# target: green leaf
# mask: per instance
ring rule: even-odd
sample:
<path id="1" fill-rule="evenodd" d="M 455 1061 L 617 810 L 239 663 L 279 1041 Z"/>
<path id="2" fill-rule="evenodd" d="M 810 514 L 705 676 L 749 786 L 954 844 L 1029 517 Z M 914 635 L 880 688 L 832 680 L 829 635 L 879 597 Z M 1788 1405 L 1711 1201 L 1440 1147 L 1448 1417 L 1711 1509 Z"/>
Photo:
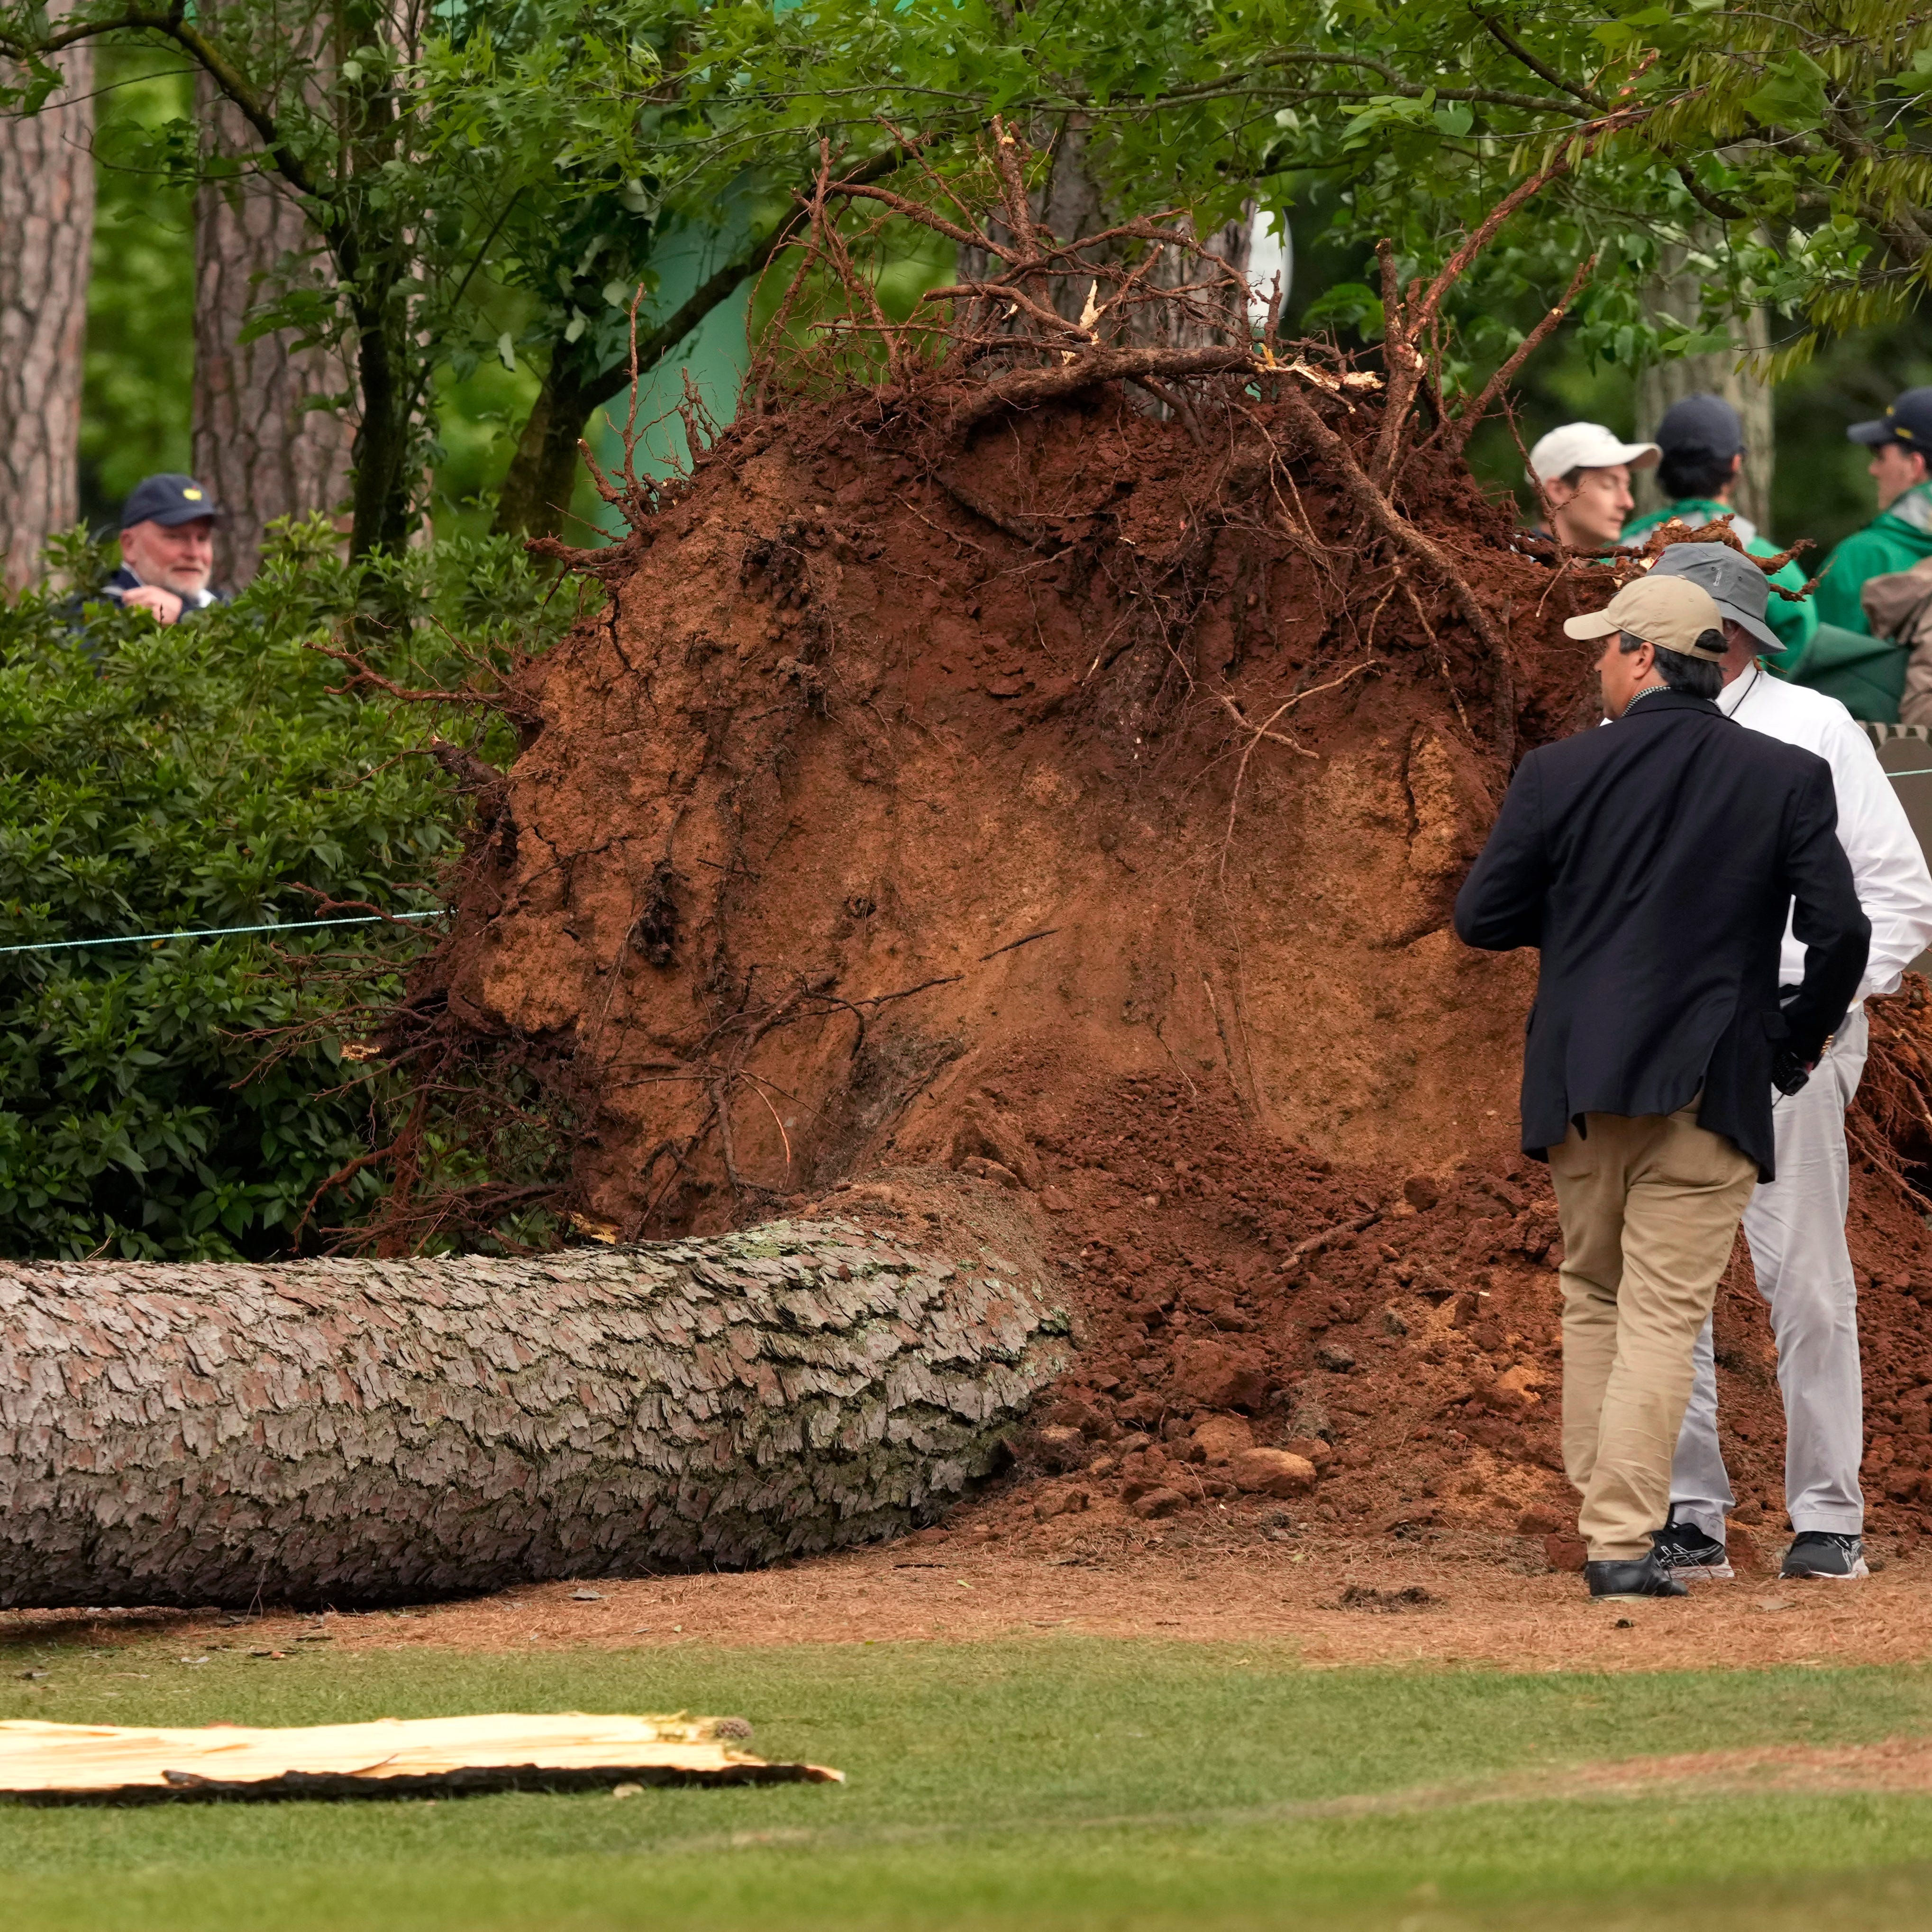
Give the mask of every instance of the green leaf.
<path id="1" fill-rule="evenodd" d="M 1821 125 L 1825 118 L 1826 72 L 1802 49 L 1793 49 L 1767 71 L 1762 83 L 1743 104 L 1745 110 L 1761 123 L 1800 131 Z"/>

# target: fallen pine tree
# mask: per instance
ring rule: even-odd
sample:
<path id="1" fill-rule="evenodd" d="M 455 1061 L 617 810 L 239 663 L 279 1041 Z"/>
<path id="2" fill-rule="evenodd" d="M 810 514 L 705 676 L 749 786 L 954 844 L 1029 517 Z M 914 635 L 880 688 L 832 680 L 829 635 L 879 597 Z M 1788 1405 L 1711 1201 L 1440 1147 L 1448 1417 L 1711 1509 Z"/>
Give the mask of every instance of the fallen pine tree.
<path id="1" fill-rule="evenodd" d="M 1066 1364 L 1065 1326 L 1022 1221 L 992 1186 L 950 1177 L 921 1190 L 943 1213 L 902 1213 L 888 1186 L 855 1203 L 874 1226 L 842 1217 L 641 1249 L 572 1250 L 530 1259 L 327 1260 L 275 1265 L 0 1262 L 0 1606 L 380 1602 L 488 1588 L 531 1579 L 753 1564 L 890 1534 L 932 1520 L 1000 1460 L 1005 1436 L 1040 1387 Z"/>

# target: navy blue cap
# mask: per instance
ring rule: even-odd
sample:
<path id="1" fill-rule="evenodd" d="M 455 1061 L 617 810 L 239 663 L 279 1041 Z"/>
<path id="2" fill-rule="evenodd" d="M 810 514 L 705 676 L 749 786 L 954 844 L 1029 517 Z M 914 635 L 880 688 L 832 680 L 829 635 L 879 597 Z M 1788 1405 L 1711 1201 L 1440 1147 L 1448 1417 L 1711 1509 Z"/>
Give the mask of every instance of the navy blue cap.
<path id="1" fill-rule="evenodd" d="M 1720 458 L 1740 454 L 1744 448 L 1742 422 L 1736 410 L 1720 397 L 1711 393 L 1696 393 L 1682 398 L 1666 412 L 1654 434 L 1654 440 L 1666 454 L 1674 450 L 1700 449 Z"/>
<path id="2" fill-rule="evenodd" d="M 1896 399 L 1882 418 L 1851 425 L 1846 432 L 1849 440 L 1874 446 L 1893 442 L 1932 456 L 1932 386 L 1909 388 Z"/>
<path id="3" fill-rule="evenodd" d="M 205 488 L 189 475 L 164 472 L 144 478 L 128 496 L 122 510 L 120 526 L 124 530 L 135 524 L 151 520 L 164 526 L 175 526 L 207 517 L 220 520 L 226 514 Z"/>

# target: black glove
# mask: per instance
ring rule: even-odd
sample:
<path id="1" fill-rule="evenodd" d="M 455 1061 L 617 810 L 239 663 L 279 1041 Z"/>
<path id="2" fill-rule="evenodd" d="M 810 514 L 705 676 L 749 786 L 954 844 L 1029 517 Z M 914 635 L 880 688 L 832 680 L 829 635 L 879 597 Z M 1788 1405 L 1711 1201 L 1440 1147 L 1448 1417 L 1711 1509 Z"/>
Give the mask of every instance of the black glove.
<path id="1" fill-rule="evenodd" d="M 1780 1047 L 1774 1056 L 1771 1075 L 1774 1086 L 1787 1098 L 1797 1094 L 1808 1084 L 1811 1068 L 1798 1050 L 1787 1045 Z"/>

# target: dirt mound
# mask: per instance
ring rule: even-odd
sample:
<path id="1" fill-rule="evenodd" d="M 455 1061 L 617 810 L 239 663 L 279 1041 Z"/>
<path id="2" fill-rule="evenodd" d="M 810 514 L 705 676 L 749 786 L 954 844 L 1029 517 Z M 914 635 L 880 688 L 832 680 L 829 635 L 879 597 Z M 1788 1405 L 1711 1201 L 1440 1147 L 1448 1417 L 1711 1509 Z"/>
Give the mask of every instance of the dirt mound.
<path id="1" fill-rule="evenodd" d="M 1251 405 L 1264 460 L 1248 490 L 1227 490 L 1226 452 L 1133 408 L 1117 387 L 988 425 L 935 459 L 925 425 L 877 403 L 799 405 L 730 431 L 680 494 L 599 565 L 611 605 L 522 676 L 527 742 L 478 848 L 456 927 L 412 1001 L 444 1025 L 509 1047 L 568 1096 L 586 1129 L 576 1174 L 584 1211 L 635 1235 L 719 1226 L 871 1164 L 951 1152 L 977 1091 L 1017 1048 L 1054 1051 L 1061 1084 L 1155 1069 L 1225 1095 L 1254 1130 L 1354 1158 L 1435 1166 L 1469 1144 L 1508 1144 L 1527 962 L 1467 954 L 1448 929 L 1452 894 L 1492 814 L 1504 765 L 1481 727 L 1499 675 L 1442 589 L 1365 545 L 1349 502 L 1281 410 Z M 1574 716 L 1582 651 L 1556 634 L 1568 590 L 1512 544 L 1510 522 L 1455 464 L 1414 460 L 1407 494 L 1476 565 L 1515 647 L 1506 676 L 1526 736 L 1549 736 Z"/>
<path id="2" fill-rule="evenodd" d="M 1412 1537 L 1471 1524 L 1543 1540 L 1562 1563 L 1574 1510 L 1560 1459 L 1560 1238 L 1546 1168 L 1508 1148 L 1459 1154 L 1430 1168 L 1330 1162 L 1310 1149 L 1252 1132 L 1234 1103 L 1173 1076 L 1131 1076 L 1070 1094 L 1056 1091 L 1038 1060 L 1021 1057 L 982 1102 L 1036 1124 L 1033 1144 L 1052 1223 L 1052 1258 L 1078 1288 L 1079 1364 L 1043 1405 L 1017 1482 L 1023 1496 L 1120 1501 L 1131 1515 L 1159 1516 L 1207 1503 L 1258 1528 L 1288 1519 Z M 1922 1220 L 1884 1175 L 1868 1166 L 1856 1172 L 1850 1237 L 1858 1275 L 1869 1410 L 1864 1481 L 1874 1528 L 1932 1530 L 1932 1286 Z M 1716 1336 L 1725 1447 L 1744 1526 L 1782 1534 L 1784 1424 L 1769 1329 L 1742 1240 L 1719 1291 Z M 1273 1492 L 1242 1483 L 1236 1442 L 1306 1453 L 1318 1466 L 1319 1486 Z M 1900 1024 L 1916 992 L 1876 1005 L 1880 1029 Z M 1233 1438 L 1217 1418 L 1239 1418 Z"/>
<path id="3" fill-rule="evenodd" d="M 1035 1467 L 1081 1469 L 1142 1516 L 1221 1502 L 1387 1525 L 1556 1510 L 1555 1216 L 1543 1170 L 1516 1151 L 1520 1039 L 1534 963 L 1460 948 L 1449 910 L 1519 750 L 1586 722 L 1587 657 L 1559 621 L 1608 585 L 1550 566 L 1472 480 L 1442 412 L 1390 425 L 1372 380 L 1316 346 L 1255 364 L 1241 316 L 1220 349 L 1116 347 L 1042 305 L 1026 350 L 964 324 L 939 370 L 894 361 L 883 385 L 766 391 L 670 488 L 614 484 L 634 525 L 622 544 L 571 560 L 607 584 L 608 608 L 519 674 L 506 698 L 524 746 L 503 784 L 486 789 L 453 926 L 392 1031 L 416 1054 L 480 1053 L 530 1076 L 577 1124 L 571 1206 L 628 1239 L 721 1228 L 802 1206 L 858 1175 L 935 1160 L 1018 1187 L 1038 1202 L 1080 1306 L 1082 1363 L 1046 1416 Z M 1876 1388 L 1915 1387 L 1923 1229 L 1876 1183 L 1859 1193 Z M 1773 1499 L 1763 1327 L 1738 1276 L 1723 1304 L 1726 1403 L 1749 1496 Z M 1891 1456 L 1932 1493 L 1917 1436 Z M 1212 1442 L 1194 1440 L 1206 1416 L 1243 1418 Z M 1007 282 L 964 290 L 989 314 Z"/>

